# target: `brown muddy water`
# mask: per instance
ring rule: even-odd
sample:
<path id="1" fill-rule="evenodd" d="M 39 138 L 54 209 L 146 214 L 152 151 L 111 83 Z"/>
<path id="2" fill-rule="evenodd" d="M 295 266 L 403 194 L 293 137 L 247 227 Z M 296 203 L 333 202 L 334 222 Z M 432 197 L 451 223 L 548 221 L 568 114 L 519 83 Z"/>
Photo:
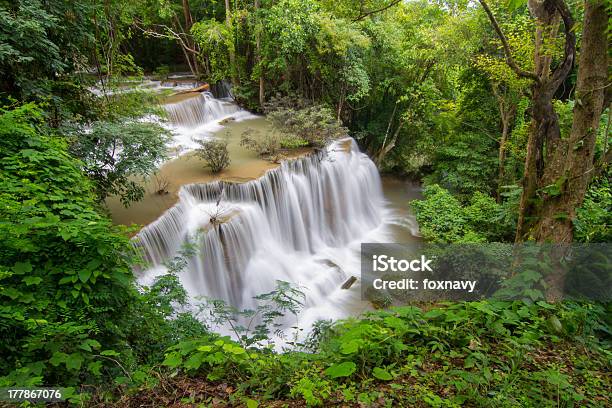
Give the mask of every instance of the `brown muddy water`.
<path id="1" fill-rule="evenodd" d="M 263 118 L 256 118 L 239 122 L 229 121 L 222 129 L 215 133 L 215 137 L 227 141 L 231 160 L 230 166 L 221 172 L 214 174 L 206 167 L 206 163 L 193 152 L 186 153 L 163 164 L 156 174 L 145 180 L 140 179 L 139 183 L 145 187 L 145 196 L 143 200 L 133 203 L 127 208 L 122 205 L 118 197 L 109 197 L 106 202 L 114 224 L 130 225 L 135 224 L 143 226 L 148 224 L 155 220 L 178 201 L 178 192 L 181 186 L 193 183 L 204 183 L 217 180 L 240 183 L 256 179 L 264 175 L 266 171 L 278 167 L 279 164 L 262 159 L 255 153 L 239 145 L 242 133 L 248 129 L 258 130 L 263 133 L 271 131 L 271 125 Z M 312 150 L 304 148 L 285 152 L 285 157 L 290 158 L 296 157 L 306 154 Z M 166 193 L 158 193 L 165 186 Z M 179 95 L 184 98 L 190 94 Z"/>

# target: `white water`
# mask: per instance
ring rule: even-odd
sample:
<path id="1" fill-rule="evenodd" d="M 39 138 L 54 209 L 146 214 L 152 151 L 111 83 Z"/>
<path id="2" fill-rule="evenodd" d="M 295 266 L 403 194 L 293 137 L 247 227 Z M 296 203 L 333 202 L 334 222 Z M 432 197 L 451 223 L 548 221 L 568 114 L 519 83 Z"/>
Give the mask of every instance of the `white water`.
<path id="1" fill-rule="evenodd" d="M 194 139 L 204 139 L 211 138 L 213 133 L 218 131 L 224 127 L 218 122 L 230 119 L 237 121 L 248 119 L 255 118 L 256 116 L 242 109 L 228 98 L 220 99 L 214 98 L 212 94 L 208 92 L 204 92 L 195 96 L 176 103 L 166 104 L 164 106 L 169 118 L 171 125 L 171 130 L 174 136 L 170 147 L 179 149 L 183 151 L 197 148 L 198 146 Z"/>

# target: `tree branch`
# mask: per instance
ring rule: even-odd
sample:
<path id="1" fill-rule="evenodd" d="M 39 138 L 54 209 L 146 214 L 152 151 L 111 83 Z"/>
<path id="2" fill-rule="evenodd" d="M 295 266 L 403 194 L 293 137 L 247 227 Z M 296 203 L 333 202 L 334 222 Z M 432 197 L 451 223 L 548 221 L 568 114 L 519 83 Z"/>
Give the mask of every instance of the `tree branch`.
<path id="1" fill-rule="evenodd" d="M 576 39 L 575 34 L 572 29 L 574 24 L 571 14 L 564 1 L 560 0 L 554 0 L 555 6 L 562 18 L 564 26 L 565 37 L 564 56 L 563 62 L 554 70 L 551 83 L 554 90 L 556 90 L 565 79 L 572 68 L 576 52 L 575 48 L 576 44 Z"/>
<path id="2" fill-rule="evenodd" d="M 351 21 L 356 22 L 362 20 L 369 16 L 386 10 L 394 6 L 402 1 L 403 0 L 393 0 L 391 3 L 385 6 L 375 10 L 364 12 L 363 11 L 363 2 L 361 3 L 360 10 L 360 14 L 355 18 Z"/>
<path id="3" fill-rule="evenodd" d="M 146 29 L 140 26 L 138 22 L 134 22 L 134 26 L 144 33 L 142 34 L 148 35 L 152 37 L 159 38 L 173 39 L 178 40 L 183 48 L 191 53 L 198 54 L 198 51 L 188 46 L 185 41 L 182 37 L 180 33 L 177 33 L 170 28 L 167 25 L 155 24 L 152 25 L 160 27 L 169 33 L 160 33 L 156 31 L 152 30 Z"/>
<path id="4" fill-rule="evenodd" d="M 516 63 L 512 57 L 512 53 L 506 38 L 501 29 L 496 19 L 488 5 L 485 0 L 478 0 L 482 6 L 485 11 L 499 38 L 502 44 L 506 58 L 506 61 L 509 66 L 518 76 L 531 79 L 537 83 L 541 83 L 541 80 L 536 73 L 530 71 L 526 71 L 520 68 Z"/>

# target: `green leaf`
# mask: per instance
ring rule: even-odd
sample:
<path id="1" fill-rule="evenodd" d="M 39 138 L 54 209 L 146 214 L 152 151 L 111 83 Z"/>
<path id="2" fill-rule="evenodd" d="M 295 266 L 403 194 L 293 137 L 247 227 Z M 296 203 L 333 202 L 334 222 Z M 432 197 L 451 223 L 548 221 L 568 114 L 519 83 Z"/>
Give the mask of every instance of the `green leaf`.
<path id="1" fill-rule="evenodd" d="M 68 355 L 66 353 L 60 352 L 55 352 L 49 360 L 50 364 L 54 366 L 58 366 L 59 364 L 63 363 L 68 359 Z"/>
<path id="2" fill-rule="evenodd" d="M 26 277 L 22 280 L 26 283 L 27 286 L 34 285 L 38 285 L 43 279 L 39 277 L 29 276 L 30 277 Z"/>
<path id="3" fill-rule="evenodd" d="M 60 278 L 59 284 L 62 285 L 64 284 L 73 282 L 74 277 L 72 276 L 67 276 L 61 279 Z"/>
<path id="4" fill-rule="evenodd" d="M 92 271 L 88 269 L 83 269 L 79 271 L 78 275 L 81 282 L 85 283 L 90 277 L 92 273 Z"/>
<path id="5" fill-rule="evenodd" d="M 171 368 L 175 368 L 179 366 L 183 361 L 182 356 L 177 352 L 172 352 L 167 354 L 165 359 L 162 363 L 162 364 Z"/>
<path id="6" fill-rule="evenodd" d="M 119 356 L 119 353 L 114 350 L 105 350 L 101 352 L 100 351 L 100 355 L 105 356 Z"/>
<path id="7" fill-rule="evenodd" d="M 247 399 L 245 402 L 247 408 L 257 408 L 259 405 L 258 401 L 251 399 Z"/>
<path id="8" fill-rule="evenodd" d="M 91 349 L 96 349 L 100 347 L 101 346 L 99 342 L 93 339 L 87 339 L 78 347 L 86 351 L 90 352 L 93 350 Z"/>
<path id="9" fill-rule="evenodd" d="M 28 261 L 24 262 L 16 262 L 12 269 L 15 274 L 20 275 L 27 273 L 30 273 L 33 269 L 31 263 Z"/>
<path id="10" fill-rule="evenodd" d="M 381 380 L 386 381 L 390 381 L 393 377 L 388 371 L 378 367 L 375 367 L 372 372 L 374 377 Z"/>
<path id="11" fill-rule="evenodd" d="M 88 262 L 88 263 L 86 266 L 87 269 L 92 271 L 98 268 L 102 263 L 102 261 L 101 260 L 96 258 Z"/>
<path id="12" fill-rule="evenodd" d="M 331 378 L 348 377 L 356 371 L 356 367 L 355 363 L 351 362 L 344 362 L 339 364 L 335 364 L 326 369 L 324 373 Z"/>
<path id="13" fill-rule="evenodd" d="M 352 340 L 350 341 L 342 344 L 341 347 L 341 353 L 344 354 L 352 354 L 357 352 L 361 343 L 357 340 Z"/>
<path id="14" fill-rule="evenodd" d="M 546 309 L 551 310 L 555 309 L 555 306 L 544 301 L 539 301 L 535 303 L 541 307 Z"/>
<path id="15" fill-rule="evenodd" d="M 18 262 L 13 265 L 13 273 L 14 271 L 16 275 L 23 275 L 24 273 L 28 273 L 32 272 L 32 264 L 28 261 L 25 262 Z"/>
<path id="16" fill-rule="evenodd" d="M 100 361 L 92 361 L 94 362 L 90 362 L 87 367 L 90 372 L 96 376 L 100 376 L 101 374 L 100 370 L 102 366 L 102 362 Z"/>
<path id="17" fill-rule="evenodd" d="M 75 371 L 80 369 L 81 365 L 84 360 L 83 356 L 79 353 L 73 353 L 71 354 L 70 354 L 65 363 L 66 363 L 66 368 L 70 370 L 75 370 Z"/>
<path id="18" fill-rule="evenodd" d="M 507 6 L 510 11 L 514 11 L 521 7 L 522 6 L 523 6 L 528 2 L 525 0 L 508 0 L 507 2 Z"/>
<path id="19" fill-rule="evenodd" d="M 200 353 L 195 353 L 189 357 L 186 361 L 184 365 L 185 368 L 191 370 L 197 370 L 201 365 L 206 357 L 206 353 L 198 352 Z"/>

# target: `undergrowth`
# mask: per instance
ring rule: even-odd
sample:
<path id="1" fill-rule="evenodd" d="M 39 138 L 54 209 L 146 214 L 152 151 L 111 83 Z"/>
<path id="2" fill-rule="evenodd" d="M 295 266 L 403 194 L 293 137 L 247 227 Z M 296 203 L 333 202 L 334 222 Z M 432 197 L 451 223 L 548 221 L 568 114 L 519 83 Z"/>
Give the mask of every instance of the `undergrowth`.
<path id="1" fill-rule="evenodd" d="M 167 350 L 164 361 L 124 388 L 119 406 L 157 405 L 172 406 L 304 406 L 414 406 L 449 407 L 472 406 L 487 407 L 610 406 L 610 373 L 609 329 L 605 319 L 610 310 L 600 305 L 572 303 L 483 302 L 441 304 L 429 309 L 409 306 L 371 312 L 361 317 L 340 321 L 334 324 L 319 324 L 308 340 L 283 353 L 276 353 L 270 347 L 256 348 L 245 347 L 227 337 L 212 335 L 178 343 Z M 100 403 L 101 394 L 93 397 Z"/>

